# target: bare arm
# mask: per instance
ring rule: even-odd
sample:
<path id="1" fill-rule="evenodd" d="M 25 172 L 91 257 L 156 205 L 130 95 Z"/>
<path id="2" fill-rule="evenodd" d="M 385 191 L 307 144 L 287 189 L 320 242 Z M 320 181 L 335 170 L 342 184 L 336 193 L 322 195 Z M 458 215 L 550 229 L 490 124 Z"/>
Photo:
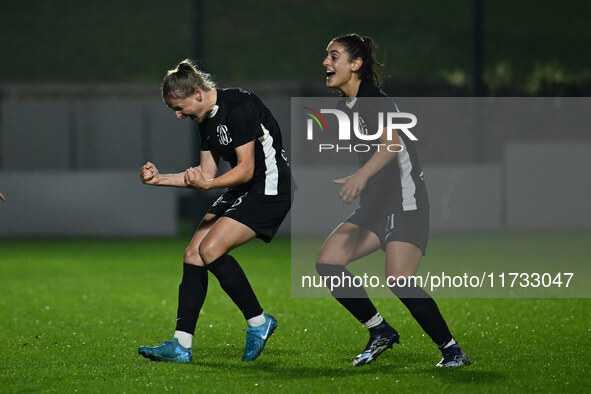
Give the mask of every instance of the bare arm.
<path id="1" fill-rule="evenodd" d="M 171 174 L 160 174 L 154 163 L 148 162 L 140 169 L 140 177 L 143 183 L 145 184 L 157 186 L 167 186 L 184 188 L 188 187 L 185 181 L 186 172 Z M 210 177 L 214 177 L 217 172 L 217 160 L 208 152 L 201 151 L 201 161 L 200 165 L 194 168 L 199 172 L 204 171 Z"/>
<path id="2" fill-rule="evenodd" d="M 187 186 L 200 190 L 205 190 L 222 188 L 240 185 L 251 180 L 254 173 L 254 141 L 251 141 L 235 149 L 237 156 L 237 165 L 227 172 L 218 177 L 210 179 L 204 171 L 208 171 L 207 167 L 197 168 L 191 168 L 186 171 L 185 175 L 185 179 Z"/>
<path id="3" fill-rule="evenodd" d="M 162 186 L 185 187 L 184 180 L 184 173 L 172 174 L 160 174 L 158 170 L 154 164 L 148 161 L 140 170 L 140 177 L 143 183 L 149 185 Z"/>
<path id="4" fill-rule="evenodd" d="M 219 165 L 219 156 L 216 155 L 214 156 L 211 151 L 201 151 L 200 158 L 200 164 L 197 168 L 203 175 L 206 180 L 210 180 L 216 177 Z"/>
<path id="5" fill-rule="evenodd" d="M 343 203 L 351 203 L 361 192 L 365 188 L 367 181 L 396 157 L 397 152 L 391 152 L 385 148 L 377 150 L 366 163 L 354 174 L 348 177 L 334 180 L 336 184 L 344 184 L 339 193 L 339 197 Z M 392 140 L 384 140 L 387 129 L 384 129 L 379 141 L 385 144 L 400 144 L 400 140 L 397 133 L 393 133 Z"/>

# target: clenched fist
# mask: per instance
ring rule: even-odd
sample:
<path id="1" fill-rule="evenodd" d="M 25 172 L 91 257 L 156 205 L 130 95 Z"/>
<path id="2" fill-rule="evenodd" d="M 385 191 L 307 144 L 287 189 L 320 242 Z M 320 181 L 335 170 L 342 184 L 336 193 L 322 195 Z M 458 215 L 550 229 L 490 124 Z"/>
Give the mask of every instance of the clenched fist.
<path id="1" fill-rule="evenodd" d="M 185 175 L 185 184 L 187 187 L 194 188 L 198 190 L 207 190 L 208 182 L 204 177 L 199 167 L 193 167 L 186 170 Z"/>
<path id="2" fill-rule="evenodd" d="M 157 185 L 160 179 L 160 175 L 155 165 L 148 161 L 141 169 L 139 174 L 141 179 L 144 184 Z"/>

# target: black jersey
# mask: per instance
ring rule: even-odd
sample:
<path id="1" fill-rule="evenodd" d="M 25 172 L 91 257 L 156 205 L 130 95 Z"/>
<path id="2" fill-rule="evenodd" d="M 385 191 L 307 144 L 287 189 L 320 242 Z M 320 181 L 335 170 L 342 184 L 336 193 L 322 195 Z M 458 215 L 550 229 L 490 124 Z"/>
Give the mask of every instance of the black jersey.
<path id="1" fill-rule="evenodd" d="M 244 191 L 252 191 L 267 195 L 276 195 L 290 192 L 291 186 L 291 178 L 290 171 L 283 145 L 279 126 L 269 110 L 256 95 L 244 89 L 238 88 L 218 89 L 216 105 L 210 116 L 200 123 L 201 143 L 201 150 L 214 152 L 234 167 L 238 164 L 235 149 L 251 141 L 255 141 L 254 173 L 252 180 L 246 183 L 232 188 Z"/>
<path id="2" fill-rule="evenodd" d="M 429 208 L 428 198 L 423 176 L 423 172 L 420 165 L 414 141 L 410 140 L 404 133 L 398 133 L 403 149 L 396 154 L 395 158 L 368 180 L 366 187 L 362 191 L 360 197 L 360 207 L 380 211 L 398 212 Z M 382 111 L 388 112 L 398 111 L 396 103 L 377 87 L 371 84 L 362 82 L 359 86 L 359 90 L 355 99 L 343 102 L 344 110 L 351 112 L 358 112 L 359 118 L 360 127 L 373 132 L 379 128 L 377 112 Z M 360 167 L 364 165 L 376 151 L 370 150 L 366 152 L 357 153 Z M 385 98 L 376 105 L 376 101 L 369 101 L 357 100 L 357 97 L 361 98 L 366 97 Z M 356 138 L 354 143 L 368 143 Z"/>

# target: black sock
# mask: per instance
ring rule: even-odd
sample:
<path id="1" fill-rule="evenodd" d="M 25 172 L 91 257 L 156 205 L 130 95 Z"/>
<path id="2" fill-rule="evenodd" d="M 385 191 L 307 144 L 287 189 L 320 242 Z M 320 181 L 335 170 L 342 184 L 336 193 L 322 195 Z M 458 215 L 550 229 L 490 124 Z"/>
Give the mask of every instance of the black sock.
<path id="1" fill-rule="evenodd" d="M 208 273 L 206 268 L 204 267 L 183 263 L 183 275 L 182 280 L 179 286 L 179 292 L 176 330 L 186 332 L 193 335 L 195 330 L 199 314 L 206 296 L 208 283 Z"/>
<path id="2" fill-rule="evenodd" d="M 207 265 L 207 269 L 213 273 L 219 281 L 222 288 L 230 297 L 244 315 L 247 320 L 263 313 L 263 310 L 259 303 L 257 298 L 245 274 L 238 262 L 230 255 L 225 254 Z"/>
<path id="3" fill-rule="evenodd" d="M 422 328 L 438 347 L 444 346 L 452 339 L 452 335 L 433 298 L 422 288 L 412 283 L 402 287 L 394 286 L 389 288 L 397 296 L 408 309 L 412 315 Z"/>
<path id="4" fill-rule="evenodd" d="M 351 278 L 351 283 L 353 283 L 353 276 L 344 266 L 316 263 L 316 269 L 319 275 L 323 277 L 330 277 L 334 276 L 338 277 L 341 282 L 341 286 L 332 289 L 331 293 L 336 300 L 340 303 L 356 318 L 363 324 L 368 321 L 377 314 L 377 310 L 369 298 L 366 291 L 363 287 L 356 287 L 348 283 L 342 283 L 344 277 Z M 329 286 L 331 282 L 329 278 L 326 282 Z"/>

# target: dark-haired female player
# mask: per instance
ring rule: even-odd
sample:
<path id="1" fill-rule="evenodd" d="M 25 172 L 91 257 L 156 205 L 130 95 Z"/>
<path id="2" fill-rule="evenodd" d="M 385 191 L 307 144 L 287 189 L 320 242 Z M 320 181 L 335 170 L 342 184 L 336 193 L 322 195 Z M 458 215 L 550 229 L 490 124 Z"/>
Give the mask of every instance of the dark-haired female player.
<path id="1" fill-rule="evenodd" d="M 243 313 L 248 325 L 243 361 L 254 361 L 261 353 L 267 340 L 277 326 L 276 318 L 264 312 L 242 268 L 227 252 L 257 237 L 269 243 L 291 207 L 291 175 L 283 147 L 279 126 L 269 110 L 258 97 L 244 89 L 217 89 L 209 75 L 196 68 L 188 59 L 166 74 L 162 84 L 162 95 L 165 102 L 174 112 L 178 119 L 188 118 L 199 123 L 201 138 L 200 164 L 181 173 L 161 175 L 153 163 L 148 162 L 141 168 L 140 176 L 144 184 L 159 186 L 169 186 L 202 190 L 227 188 L 203 218 L 184 254 L 183 276 L 179 288 L 176 330 L 173 338 L 156 347 L 139 347 L 138 354 L 157 361 L 190 362 L 192 341 L 199 313 L 206 297 L 209 271 L 218 279 L 222 288 Z M 231 164 L 231 169 L 222 175 L 217 176 L 220 157 Z"/>
<path id="2" fill-rule="evenodd" d="M 393 133 L 393 141 L 387 141 L 384 132 L 379 142 L 398 144 L 405 148 L 399 152 L 390 152 L 385 149 L 359 154 L 360 169 L 354 174 L 334 182 L 343 184 L 338 197 L 347 204 L 360 195 L 360 206 L 329 235 L 318 253 L 316 267 L 321 276 L 353 276 L 344 266 L 381 248 L 386 252 L 386 278 L 407 278 L 416 274 L 421 257 L 426 251 L 429 227 L 429 205 L 422 172 L 413 142 L 402 133 Z M 326 86 L 339 90 L 346 99 L 346 107 L 363 115 L 368 108 L 363 106 L 362 97 L 387 97 L 380 89 L 381 75 L 375 56 L 375 45 L 372 39 L 355 34 L 348 34 L 333 39 L 328 45 L 323 63 L 326 74 Z M 394 282 L 388 283 L 392 292 L 400 299 L 424 330 L 441 350 L 444 358 L 436 365 L 451 367 L 469 364 L 469 360 L 453 338 L 434 300 L 421 287 L 398 280 L 403 286 L 391 286 Z M 399 341 L 400 334 L 386 322 L 373 305 L 363 287 L 343 287 L 333 289 L 332 294 L 348 311 L 369 329 L 370 339 L 365 350 L 353 360 L 353 365 L 358 366 L 368 364 L 384 351 Z M 397 110 L 392 102 L 392 110 Z M 366 121 L 374 117 L 366 116 Z"/>

